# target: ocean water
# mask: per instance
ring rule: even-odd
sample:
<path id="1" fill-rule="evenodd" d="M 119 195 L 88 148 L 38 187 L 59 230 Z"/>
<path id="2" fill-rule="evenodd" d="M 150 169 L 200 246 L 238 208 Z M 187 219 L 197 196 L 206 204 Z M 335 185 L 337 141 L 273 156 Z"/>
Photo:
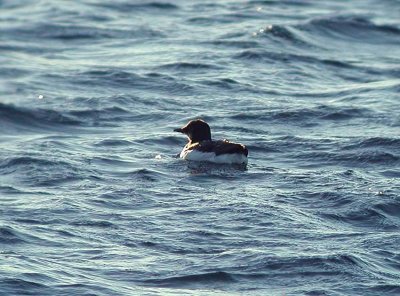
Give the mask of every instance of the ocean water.
<path id="1" fill-rule="evenodd" d="M 0 295 L 400 295 L 400 1 L 393 0 L 337 1 L 285 0 L 154 1 L 134 0 L 83 0 L 69 1 L 31 0 L 0 0 Z M 187 140 L 172 130 L 195 118 L 202 118 L 210 124 L 214 137 L 243 143 L 250 149 L 247 169 L 188 162 L 175 158 Z"/>

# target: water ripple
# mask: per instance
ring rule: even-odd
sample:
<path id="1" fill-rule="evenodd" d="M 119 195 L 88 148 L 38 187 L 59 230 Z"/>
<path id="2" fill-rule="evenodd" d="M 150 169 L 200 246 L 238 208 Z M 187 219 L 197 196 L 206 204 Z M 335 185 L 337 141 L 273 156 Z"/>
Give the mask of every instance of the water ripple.
<path id="1" fill-rule="evenodd" d="M 239 294 L 288 295 L 399 295 L 400 158 L 399 117 L 400 64 L 398 3 L 394 0 L 340 1 L 251 0 L 247 1 L 150 1 L 144 0 L 0 1 L 1 12 L 0 21 L 0 195 L 1 295 L 129 295 L 181 294 L 234 295 Z M 188 140 L 172 130 L 194 118 L 202 118 L 210 124 L 213 138 L 244 143 L 249 150 L 248 167 L 189 162 L 175 157 Z"/>

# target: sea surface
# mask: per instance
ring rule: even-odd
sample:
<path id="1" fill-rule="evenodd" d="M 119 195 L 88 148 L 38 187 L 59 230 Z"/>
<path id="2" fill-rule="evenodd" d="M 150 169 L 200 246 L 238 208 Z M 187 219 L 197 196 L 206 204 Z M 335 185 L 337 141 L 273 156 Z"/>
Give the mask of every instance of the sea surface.
<path id="1" fill-rule="evenodd" d="M 152 1 L 136 0 L 0 0 L 0 295 L 101 295 L 338 295 L 400 295 L 400 2 L 395 0 L 335 1 L 287 0 Z M 245 144 L 249 150 L 248 168 L 188 162 L 175 157 L 186 143 L 185 137 L 172 131 L 198 117 L 210 123 L 214 139 L 227 139 Z"/>

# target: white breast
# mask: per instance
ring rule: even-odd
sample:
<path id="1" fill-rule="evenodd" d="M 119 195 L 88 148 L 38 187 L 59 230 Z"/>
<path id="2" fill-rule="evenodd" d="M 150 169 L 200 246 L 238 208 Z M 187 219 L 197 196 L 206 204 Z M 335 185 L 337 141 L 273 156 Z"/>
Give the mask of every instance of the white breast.
<path id="1" fill-rule="evenodd" d="M 246 156 L 243 154 L 236 153 L 228 154 L 221 154 L 217 156 L 214 152 L 202 152 L 195 150 L 188 150 L 184 148 L 180 154 L 180 158 L 187 160 L 194 161 L 203 161 L 222 164 L 247 164 L 248 160 Z"/>

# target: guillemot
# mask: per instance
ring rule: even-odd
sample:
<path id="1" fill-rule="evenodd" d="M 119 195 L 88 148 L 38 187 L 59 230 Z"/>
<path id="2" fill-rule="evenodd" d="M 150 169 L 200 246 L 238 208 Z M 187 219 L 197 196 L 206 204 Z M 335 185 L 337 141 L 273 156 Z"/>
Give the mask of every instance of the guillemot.
<path id="1" fill-rule="evenodd" d="M 211 137 L 211 131 L 209 126 L 204 120 L 199 119 L 188 122 L 184 127 L 180 128 L 174 129 L 175 132 L 179 132 L 185 134 L 188 138 L 189 142 L 185 146 L 179 155 L 180 158 L 188 160 L 198 161 L 202 161 L 225 164 L 247 164 L 248 149 L 244 145 L 223 140 L 213 141 Z"/>

